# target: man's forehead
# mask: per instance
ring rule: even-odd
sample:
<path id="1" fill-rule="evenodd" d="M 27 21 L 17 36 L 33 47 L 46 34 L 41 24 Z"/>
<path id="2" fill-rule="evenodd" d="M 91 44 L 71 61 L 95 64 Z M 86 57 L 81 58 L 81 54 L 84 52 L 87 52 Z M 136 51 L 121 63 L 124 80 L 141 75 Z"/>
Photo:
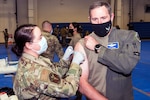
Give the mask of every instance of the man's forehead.
<path id="1" fill-rule="evenodd" d="M 108 9 L 104 6 L 100 6 L 102 7 L 97 7 L 91 10 L 90 13 L 91 15 L 95 14 L 93 15 L 98 14 L 100 15 L 105 14 L 109 14 Z"/>

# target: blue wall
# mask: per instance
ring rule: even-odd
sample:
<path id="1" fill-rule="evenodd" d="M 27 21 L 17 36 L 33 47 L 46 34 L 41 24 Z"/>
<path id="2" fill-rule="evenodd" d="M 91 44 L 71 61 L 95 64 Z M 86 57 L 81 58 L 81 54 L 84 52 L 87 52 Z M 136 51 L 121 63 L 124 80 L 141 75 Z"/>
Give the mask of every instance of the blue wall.
<path id="1" fill-rule="evenodd" d="M 89 23 L 79 23 L 79 26 L 80 24 L 83 30 L 82 34 L 83 34 L 84 37 L 86 31 L 89 30 L 87 31 L 92 32 L 91 24 Z M 52 23 L 53 28 L 55 28 L 57 24 L 58 26 L 59 24 L 60 29 L 61 28 L 65 26 L 68 26 L 68 28 L 70 23 Z"/>
<path id="2" fill-rule="evenodd" d="M 150 22 L 133 22 L 129 24 L 132 26 L 133 26 L 133 30 L 137 31 L 138 32 L 141 39 L 150 39 Z M 82 26 L 83 30 L 83 36 L 85 32 L 87 30 L 90 32 L 92 32 L 91 24 L 89 23 L 78 23 Z M 69 26 L 69 23 L 52 23 L 53 27 L 53 28 L 57 26 L 55 25 L 59 25 L 61 27 L 59 28 L 66 26 L 70 27 Z"/>
<path id="3" fill-rule="evenodd" d="M 133 25 L 133 29 L 138 32 L 141 39 L 150 39 L 150 22 L 131 22 L 133 23 L 129 23 Z"/>

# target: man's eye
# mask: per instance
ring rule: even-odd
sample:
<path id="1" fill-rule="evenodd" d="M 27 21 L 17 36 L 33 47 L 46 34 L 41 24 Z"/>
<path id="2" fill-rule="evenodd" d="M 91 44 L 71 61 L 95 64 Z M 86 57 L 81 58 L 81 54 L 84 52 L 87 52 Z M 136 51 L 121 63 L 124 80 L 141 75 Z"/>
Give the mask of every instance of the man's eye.
<path id="1" fill-rule="evenodd" d="M 103 20 L 104 20 L 107 18 L 105 17 L 100 18 Z"/>
<path id="2" fill-rule="evenodd" d="M 98 20 L 96 18 L 92 18 L 93 22 L 94 21 Z"/>

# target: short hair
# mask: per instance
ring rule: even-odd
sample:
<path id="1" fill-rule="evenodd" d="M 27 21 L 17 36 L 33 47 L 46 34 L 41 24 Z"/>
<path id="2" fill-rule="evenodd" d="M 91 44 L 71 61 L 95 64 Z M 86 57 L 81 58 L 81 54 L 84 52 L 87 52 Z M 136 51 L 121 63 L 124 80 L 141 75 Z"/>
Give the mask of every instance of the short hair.
<path id="1" fill-rule="evenodd" d="M 47 20 L 46 20 L 42 22 L 42 29 L 44 27 L 45 23 L 47 23 L 51 25 L 51 22 Z"/>
<path id="2" fill-rule="evenodd" d="M 91 10 L 92 10 L 99 7 L 105 6 L 107 9 L 110 15 L 111 15 L 112 11 L 111 7 L 109 3 L 103 0 L 99 0 L 94 2 L 90 5 L 89 10 L 89 16 L 91 12 Z"/>

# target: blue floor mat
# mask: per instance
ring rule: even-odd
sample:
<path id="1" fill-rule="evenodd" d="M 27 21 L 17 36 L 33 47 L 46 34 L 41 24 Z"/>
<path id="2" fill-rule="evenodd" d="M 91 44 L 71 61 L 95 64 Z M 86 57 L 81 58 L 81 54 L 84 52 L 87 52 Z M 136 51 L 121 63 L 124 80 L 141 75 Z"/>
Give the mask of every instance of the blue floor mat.
<path id="1" fill-rule="evenodd" d="M 150 100 L 150 58 L 149 60 L 150 52 L 150 41 L 142 41 L 141 52 L 141 58 L 139 62 L 136 66 L 134 70 L 133 69 L 132 77 L 134 89 L 134 100 Z"/>
<path id="2" fill-rule="evenodd" d="M 134 100 L 150 100 L 150 97 L 145 95 L 146 94 L 141 94 L 143 93 L 136 91 L 138 90 L 134 90 Z"/>
<path id="3" fill-rule="evenodd" d="M 13 80 L 12 75 L 8 75 L 0 74 L 0 88 L 4 87 L 8 87 L 12 88 L 13 87 L 13 83 L 12 80 L 13 82 L 12 78 Z"/>

